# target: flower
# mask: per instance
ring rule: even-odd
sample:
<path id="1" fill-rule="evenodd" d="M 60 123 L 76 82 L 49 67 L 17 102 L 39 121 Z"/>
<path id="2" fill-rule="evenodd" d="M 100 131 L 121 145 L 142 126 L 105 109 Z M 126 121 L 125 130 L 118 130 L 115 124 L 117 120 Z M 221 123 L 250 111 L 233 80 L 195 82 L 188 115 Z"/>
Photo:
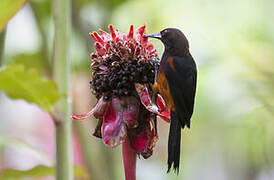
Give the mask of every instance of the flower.
<path id="1" fill-rule="evenodd" d="M 153 152 L 153 148 L 158 139 L 156 127 L 154 119 L 157 115 L 169 122 L 170 117 L 169 112 L 165 111 L 165 104 L 163 98 L 157 94 L 157 103 L 152 100 L 154 95 L 152 91 L 152 86 L 154 82 L 155 72 L 155 66 L 159 63 L 156 49 L 149 43 L 148 39 L 143 37 L 145 33 L 145 26 L 142 26 L 134 32 L 132 24 L 128 33 L 121 33 L 111 25 L 109 25 L 110 33 L 100 30 L 100 36 L 97 32 L 89 33 L 95 42 L 94 45 L 96 51 L 90 55 L 91 59 L 92 79 L 90 82 L 92 91 L 98 100 L 96 104 L 91 111 L 83 115 L 74 115 L 71 119 L 84 119 L 92 115 L 96 118 L 99 119 L 93 135 L 103 139 L 104 144 L 109 147 L 114 147 L 122 143 L 129 142 L 131 149 L 137 154 L 147 158 L 151 156 Z"/>

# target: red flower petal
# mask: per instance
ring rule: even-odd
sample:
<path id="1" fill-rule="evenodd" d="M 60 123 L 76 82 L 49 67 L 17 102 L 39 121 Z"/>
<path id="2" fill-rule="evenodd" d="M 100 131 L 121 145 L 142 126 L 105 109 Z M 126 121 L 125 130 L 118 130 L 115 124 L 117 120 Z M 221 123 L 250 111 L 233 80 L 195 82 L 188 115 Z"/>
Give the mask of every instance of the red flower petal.
<path id="1" fill-rule="evenodd" d="M 137 33 L 140 34 L 140 35 L 142 38 L 145 32 L 145 25 L 144 25 L 142 26 L 139 28 L 138 27 Z"/>
<path id="2" fill-rule="evenodd" d="M 121 33 L 116 29 L 115 31 L 112 25 L 109 25 L 110 33 L 110 34 L 102 30 L 100 30 L 101 36 L 96 32 L 90 33 L 91 37 L 95 40 L 95 44 L 94 44 L 97 54 L 98 55 L 102 57 L 103 56 L 107 54 L 110 55 L 112 54 L 111 47 L 121 46 L 121 45 L 126 47 L 127 46 L 130 50 L 130 55 L 135 57 L 141 55 L 145 59 L 149 59 L 153 56 L 158 56 L 156 50 L 153 46 L 149 45 L 148 44 L 148 38 L 143 36 L 145 33 L 145 25 L 144 25 L 139 28 L 134 32 L 133 25 L 130 26 L 130 28 L 129 33 Z M 123 56 L 123 52 L 122 54 L 118 53 L 120 55 L 118 56 Z M 137 43 L 140 47 L 136 48 Z"/>
<path id="3" fill-rule="evenodd" d="M 133 32 L 134 34 L 133 25 L 131 25 L 130 28 L 130 30 L 128 34 L 128 38 L 133 38 Z"/>
<path id="4" fill-rule="evenodd" d="M 155 137 L 155 133 L 154 135 L 155 130 L 152 128 L 151 130 L 151 125 L 148 120 L 146 125 L 144 126 L 142 131 L 137 134 L 136 131 L 130 131 L 128 132 L 128 136 L 130 140 L 131 144 L 131 146 L 135 151 L 137 153 L 142 155 L 145 159 L 151 156 L 153 152 L 152 150 L 155 144 L 158 139 L 158 137 Z"/>
<path id="5" fill-rule="evenodd" d="M 147 129 L 144 129 L 141 133 L 137 135 L 135 134 L 129 134 L 131 145 L 134 150 L 138 153 L 140 153 L 147 152 L 147 148 L 149 143 L 149 135 L 147 131 Z"/>
<path id="6" fill-rule="evenodd" d="M 120 103 L 120 100 L 117 98 L 112 98 L 109 106 L 104 117 L 104 121 L 102 127 L 102 131 L 101 129 L 103 139 L 105 144 L 106 145 L 110 147 L 114 147 L 120 144 L 125 140 L 126 136 L 126 125 L 123 121 L 123 117 L 122 110 Z"/>
<path id="7" fill-rule="evenodd" d="M 147 44 L 148 40 L 148 37 L 144 37 L 143 35 L 142 40 L 143 44 Z"/>
<path id="8" fill-rule="evenodd" d="M 102 44 L 103 46 L 105 44 L 103 39 L 101 37 L 97 32 L 95 32 L 92 34 L 96 37 L 96 41 Z"/>
<path id="9" fill-rule="evenodd" d="M 105 42 L 109 41 L 110 39 L 111 41 L 111 35 L 104 31 L 100 29 L 99 32 L 100 30 L 101 36 L 101 37 L 104 41 Z"/>
<path id="10" fill-rule="evenodd" d="M 128 128 L 134 128 L 138 126 L 138 122 L 137 122 L 139 115 L 139 106 L 140 104 L 138 99 L 133 96 L 129 96 L 127 97 L 123 97 L 120 99 L 120 103 L 123 107 L 121 108 L 123 108 L 122 112 L 123 120 L 127 125 Z"/>
<path id="11" fill-rule="evenodd" d="M 92 34 L 94 33 L 89 32 L 89 35 L 95 40 L 93 41 L 97 41 L 96 37 Z"/>
<path id="12" fill-rule="evenodd" d="M 139 96 L 142 103 L 146 108 L 149 111 L 155 114 L 156 114 L 166 121 L 170 122 L 167 120 L 170 119 L 169 113 L 168 115 L 166 112 L 164 113 L 162 113 L 157 106 L 157 105 L 152 102 L 150 95 L 146 86 L 141 84 L 137 84 L 136 82 L 135 87 L 135 88 Z M 162 105 L 165 103 L 161 103 Z M 159 100 L 161 101 L 164 99 Z"/>
<path id="13" fill-rule="evenodd" d="M 115 40 L 116 36 L 116 34 L 114 30 L 112 25 L 110 23 L 109 27 L 112 39 Z"/>
<path id="14" fill-rule="evenodd" d="M 134 54 L 136 56 L 138 56 L 140 53 L 141 52 L 140 47 L 136 47 Z"/>
<path id="15" fill-rule="evenodd" d="M 158 101 L 157 104 L 159 108 L 159 110 L 161 113 L 165 118 L 162 117 L 162 119 L 166 121 L 166 122 L 170 122 L 170 112 L 167 110 L 165 102 L 163 98 L 159 93 L 158 95 L 158 99 L 157 97 Z"/>

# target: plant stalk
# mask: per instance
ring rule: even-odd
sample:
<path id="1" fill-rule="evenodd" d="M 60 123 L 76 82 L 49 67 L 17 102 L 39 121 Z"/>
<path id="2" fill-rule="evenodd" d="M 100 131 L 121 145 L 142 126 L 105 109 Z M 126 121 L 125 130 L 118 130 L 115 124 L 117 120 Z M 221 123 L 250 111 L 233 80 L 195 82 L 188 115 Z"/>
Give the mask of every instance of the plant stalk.
<path id="1" fill-rule="evenodd" d="M 131 147 L 130 142 L 127 136 L 125 140 L 125 141 L 122 145 L 122 149 L 123 159 L 125 175 L 125 180 L 136 180 L 136 154 L 132 148 Z"/>
<path id="2" fill-rule="evenodd" d="M 49 75 L 49 77 L 52 77 L 52 64 L 51 60 L 49 51 L 48 50 L 48 46 L 47 46 L 49 41 L 47 35 L 47 34 L 43 28 L 43 19 L 41 13 L 39 11 L 39 3 L 38 3 L 35 1 L 29 1 L 31 8 L 34 15 L 35 20 L 42 39 L 41 52 L 42 55 L 45 60 L 45 64 L 47 71 L 47 75 Z"/>
<path id="3" fill-rule="evenodd" d="M 0 68 L 3 64 L 4 53 L 5 39 L 6 33 L 6 29 L 1 32 L 0 33 Z"/>
<path id="4" fill-rule="evenodd" d="M 70 74 L 69 43 L 69 39 L 71 27 L 70 19 L 71 13 L 71 4 L 70 0 L 53 0 L 53 7 L 55 30 L 54 44 L 53 69 L 53 76 L 61 93 L 66 94 L 66 97 L 62 98 L 57 104 L 54 113 L 54 118 L 56 126 L 56 180 L 73 180 L 73 164 L 72 141 L 71 123 L 70 116 L 71 112 L 70 101 Z"/>

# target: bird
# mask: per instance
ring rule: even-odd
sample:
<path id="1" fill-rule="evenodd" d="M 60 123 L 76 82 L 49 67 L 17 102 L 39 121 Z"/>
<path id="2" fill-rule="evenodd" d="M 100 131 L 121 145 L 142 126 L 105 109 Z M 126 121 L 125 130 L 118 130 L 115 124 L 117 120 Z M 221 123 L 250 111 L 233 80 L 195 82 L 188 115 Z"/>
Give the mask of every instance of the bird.
<path id="1" fill-rule="evenodd" d="M 189 43 L 182 31 L 176 28 L 167 28 L 155 34 L 145 35 L 144 38 L 155 38 L 160 40 L 164 45 L 164 52 L 161 59 L 159 69 L 155 72 L 157 72 L 155 83 L 153 85 L 153 91 L 160 94 L 166 102 L 167 109 L 170 113 L 170 125 L 168 141 L 168 168 L 167 173 L 169 173 L 172 166 L 174 171 L 178 174 L 179 173 L 180 155 L 181 131 L 185 126 L 190 128 L 190 121 L 193 113 L 197 80 L 197 66 L 189 50 Z"/>

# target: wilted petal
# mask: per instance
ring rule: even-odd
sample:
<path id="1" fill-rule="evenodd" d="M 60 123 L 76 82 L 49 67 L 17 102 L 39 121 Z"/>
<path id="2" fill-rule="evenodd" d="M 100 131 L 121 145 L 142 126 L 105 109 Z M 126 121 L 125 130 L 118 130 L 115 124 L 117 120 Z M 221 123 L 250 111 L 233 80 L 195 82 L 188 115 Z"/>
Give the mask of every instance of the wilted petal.
<path id="1" fill-rule="evenodd" d="M 123 120 L 127 125 L 128 128 L 134 128 L 138 126 L 138 122 L 137 122 L 139 114 L 139 108 L 140 104 L 138 99 L 136 97 L 132 96 L 128 96 L 126 97 L 122 97 L 120 100 L 120 104 L 122 105 L 123 109 Z"/>
<path id="2" fill-rule="evenodd" d="M 126 136 L 126 125 L 123 120 L 123 109 L 120 103 L 120 102 L 119 98 L 112 98 L 109 106 L 104 117 L 104 120 L 102 128 L 102 134 L 104 142 L 107 146 L 114 147 L 122 143 L 124 140 Z"/>
<path id="3" fill-rule="evenodd" d="M 170 122 L 170 112 L 167 110 L 165 102 L 163 98 L 159 93 L 157 99 L 158 100 L 157 104 L 159 108 L 160 113 L 164 116 L 160 117 L 167 122 Z"/>
<path id="4" fill-rule="evenodd" d="M 93 114 L 95 118 L 102 118 L 104 115 L 106 111 L 108 106 L 109 106 L 110 102 L 109 101 L 105 101 L 103 95 L 98 101 L 94 109 L 95 109 Z"/>
<path id="5" fill-rule="evenodd" d="M 94 47 L 96 50 L 99 56 L 101 56 L 105 55 L 106 51 L 102 45 L 98 42 L 95 42 Z"/>
<path id="6" fill-rule="evenodd" d="M 148 139 L 149 141 L 148 133 L 146 129 L 145 129 L 139 134 L 129 134 L 130 139 L 132 148 L 138 153 L 146 152 L 147 151 Z"/>
<path id="7" fill-rule="evenodd" d="M 154 146 L 154 145 L 158 138 L 157 139 L 154 135 L 154 129 L 151 130 L 150 124 L 148 122 L 141 132 L 137 133 L 135 132 L 137 131 L 130 131 L 128 135 L 131 143 L 132 148 L 134 149 L 136 153 L 141 154 L 145 159 L 151 156 L 153 152 L 152 150 Z"/>
<path id="8" fill-rule="evenodd" d="M 136 83 L 135 86 L 135 88 L 139 96 L 142 103 L 146 108 L 149 111 L 155 114 L 156 114 L 166 121 L 171 117 L 165 112 L 166 113 L 162 113 L 159 109 L 157 105 L 152 102 L 148 89 L 145 85 L 140 84 Z M 161 101 L 164 99 L 159 100 Z M 163 102 L 162 105 L 164 104 Z"/>
<path id="9" fill-rule="evenodd" d="M 74 120 L 83 120 L 91 116 L 92 115 L 94 115 L 96 118 L 103 117 L 103 115 L 104 115 L 109 104 L 109 101 L 105 101 L 104 98 L 105 97 L 101 97 L 96 104 L 92 109 L 92 110 L 85 114 L 77 115 L 73 115 L 70 117 Z"/>
<path id="10" fill-rule="evenodd" d="M 103 122 L 103 118 L 99 118 L 98 122 L 97 123 L 96 127 L 93 134 L 95 137 L 102 138 L 101 129 Z"/>

